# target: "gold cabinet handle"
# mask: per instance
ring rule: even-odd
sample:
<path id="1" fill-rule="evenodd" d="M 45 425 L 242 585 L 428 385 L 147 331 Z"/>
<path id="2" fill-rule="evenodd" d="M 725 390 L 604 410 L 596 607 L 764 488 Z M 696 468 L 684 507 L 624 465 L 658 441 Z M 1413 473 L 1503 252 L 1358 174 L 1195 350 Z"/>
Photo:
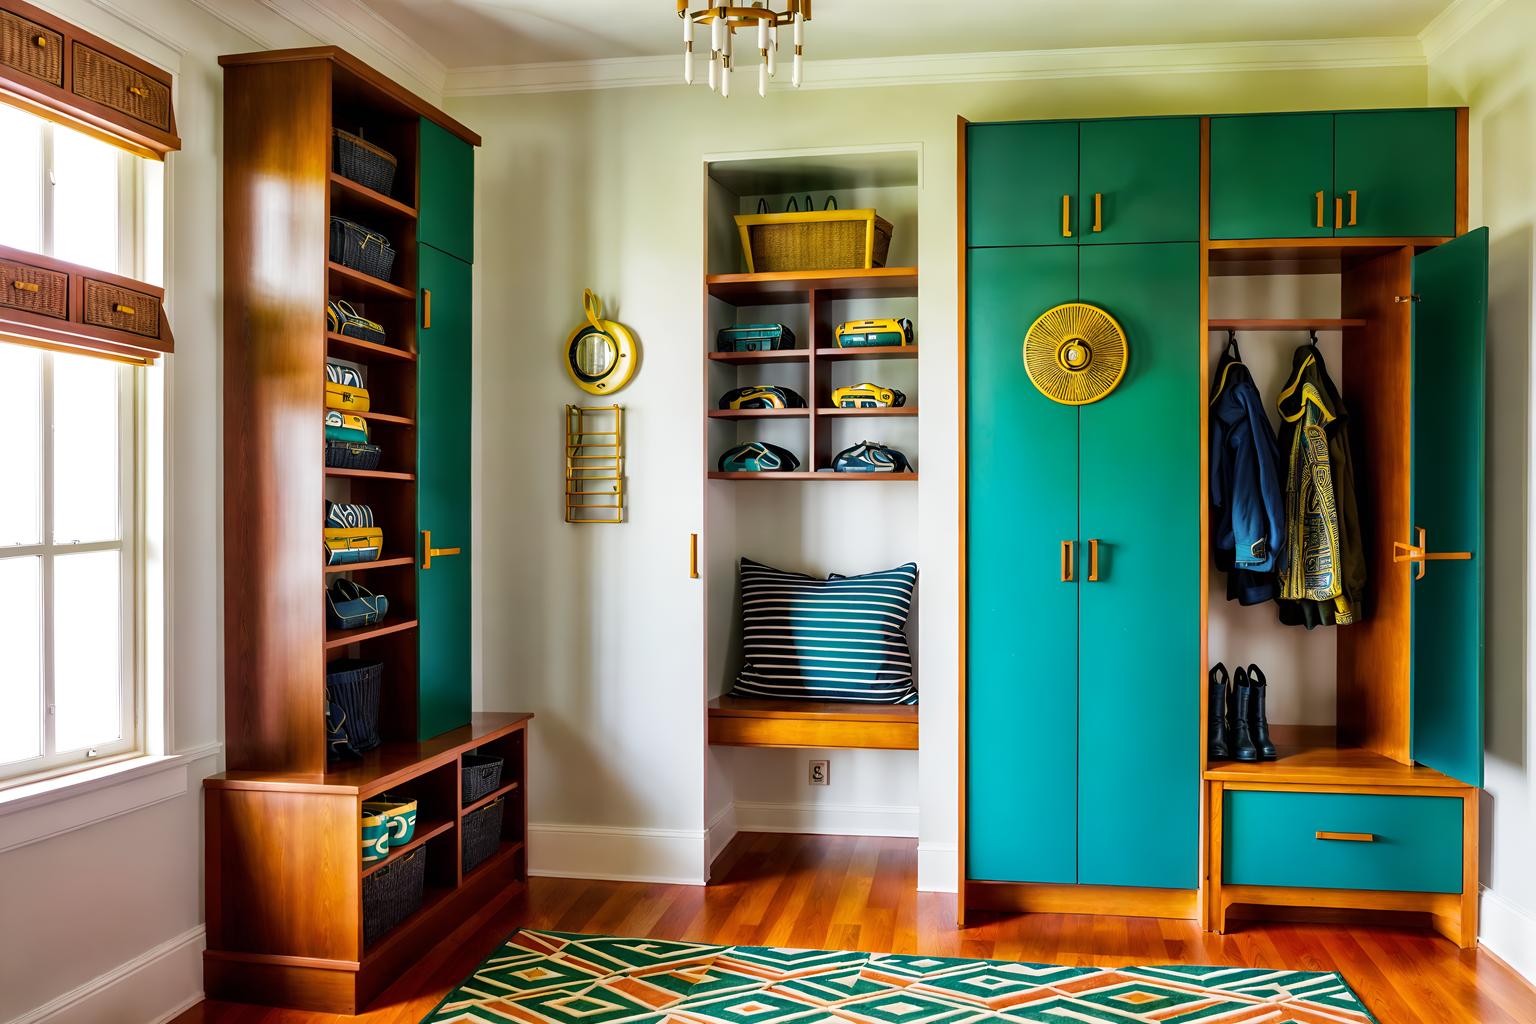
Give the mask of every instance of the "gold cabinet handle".
<path id="1" fill-rule="evenodd" d="M 1349 210 L 1347 226 L 1356 226 L 1357 222 L 1357 208 L 1358 194 L 1357 190 L 1350 189 L 1347 193 L 1349 200 Z"/>
<path id="2" fill-rule="evenodd" d="M 1316 209 L 1316 227 L 1320 228 L 1324 228 L 1324 204 L 1325 198 L 1323 190 L 1315 193 Z"/>
<path id="3" fill-rule="evenodd" d="M 1102 193 L 1094 193 L 1094 206 L 1092 232 L 1102 232 Z"/>
<path id="4" fill-rule="evenodd" d="M 1335 197 L 1335 230 L 1343 227 L 1343 197 Z"/>
<path id="5" fill-rule="evenodd" d="M 120 303 L 114 303 L 112 308 L 115 313 L 126 315 L 133 315 L 137 312 L 134 307 Z"/>
<path id="6" fill-rule="evenodd" d="M 690 533 L 690 540 L 689 579 L 700 579 L 699 562 L 699 551 L 698 547 L 699 537 L 698 533 Z"/>
<path id="7" fill-rule="evenodd" d="M 47 37 L 42 34 L 38 34 L 34 39 L 34 44 L 39 48 L 46 48 L 47 44 Z"/>
<path id="8" fill-rule="evenodd" d="M 431 293 L 430 289 L 422 289 L 422 329 L 431 329 Z"/>
<path id="9" fill-rule="evenodd" d="M 143 98 L 147 98 L 149 95 L 149 90 L 142 86 L 135 85 L 130 87 L 128 91 L 133 95 Z"/>
<path id="10" fill-rule="evenodd" d="M 1425 562 L 1433 560 L 1472 560 L 1472 552 L 1427 552 L 1427 536 L 1425 528 L 1417 528 L 1417 545 L 1394 541 L 1393 546 L 1393 563 L 1416 563 L 1417 569 L 1414 580 L 1424 579 L 1425 574 Z"/>
<path id="11" fill-rule="evenodd" d="M 1074 578 L 1074 541 L 1065 539 L 1061 544 L 1061 582 L 1072 582 Z"/>
<path id="12" fill-rule="evenodd" d="M 1372 842 L 1376 841 L 1375 835 L 1370 833 L 1338 832 L 1332 831 L 1317 831 L 1314 836 L 1318 840 L 1325 840 L 1355 842 Z"/>
<path id="13" fill-rule="evenodd" d="M 1088 582 L 1100 582 L 1098 553 L 1099 549 L 1099 541 L 1096 537 L 1089 541 L 1090 550 L 1089 569 L 1087 578 Z"/>
<path id="14" fill-rule="evenodd" d="M 39 292 L 40 288 L 39 283 L 17 280 L 13 282 L 13 288 L 18 291 L 33 293 Z"/>
<path id="15" fill-rule="evenodd" d="M 457 547 L 447 548 L 432 548 L 431 543 L 431 530 L 422 530 L 423 544 L 423 557 L 421 565 L 422 570 L 430 570 L 432 566 L 432 558 L 439 557 L 455 556 L 461 554 L 461 548 Z"/>
<path id="16" fill-rule="evenodd" d="M 1072 231 L 1070 225 L 1070 195 L 1063 195 L 1062 200 L 1062 237 L 1072 237 Z"/>

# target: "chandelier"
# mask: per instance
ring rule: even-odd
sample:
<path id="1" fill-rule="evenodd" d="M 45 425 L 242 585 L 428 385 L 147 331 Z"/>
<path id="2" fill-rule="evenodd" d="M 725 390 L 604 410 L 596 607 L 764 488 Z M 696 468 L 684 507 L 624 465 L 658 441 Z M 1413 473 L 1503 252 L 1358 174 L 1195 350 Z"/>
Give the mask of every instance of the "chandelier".
<path id="1" fill-rule="evenodd" d="M 725 97 L 729 97 L 734 66 L 734 36 L 739 29 L 749 38 L 754 35 L 758 54 L 758 94 L 765 97 L 769 79 L 776 76 L 780 27 L 789 27 L 793 38 L 792 85 L 797 88 L 802 85 L 804 26 L 811 18 L 811 0 L 767 0 L 784 3 L 785 9 L 780 13 L 770 9 L 760 0 L 751 6 L 712 5 L 695 12 L 689 8 L 692 0 L 677 0 L 677 13 L 683 24 L 684 63 L 684 81 L 691 85 L 694 79 L 695 32 L 709 37 L 708 80 L 710 88 Z"/>

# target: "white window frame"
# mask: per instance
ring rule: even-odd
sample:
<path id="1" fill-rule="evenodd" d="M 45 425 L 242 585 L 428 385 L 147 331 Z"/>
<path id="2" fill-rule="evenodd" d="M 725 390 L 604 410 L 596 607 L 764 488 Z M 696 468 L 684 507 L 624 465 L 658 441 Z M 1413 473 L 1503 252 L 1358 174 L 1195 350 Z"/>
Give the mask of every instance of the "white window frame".
<path id="1" fill-rule="evenodd" d="M 0 558 L 41 557 L 41 648 L 43 670 L 42 753 L 36 757 L 0 765 L 0 791 L 145 755 L 148 747 L 147 667 L 146 650 L 146 491 L 148 419 L 146 400 L 148 370 L 144 366 L 123 364 L 117 370 L 119 461 L 119 527 L 116 540 L 76 543 L 53 539 L 53 481 L 54 365 L 59 356 L 42 351 L 42 487 L 40 543 L 0 548 Z M 100 550 L 120 550 L 122 667 L 120 695 L 121 737 L 110 742 L 68 751 L 55 750 L 54 681 L 54 561 L 58 556 Z M 149 266 L 146 215 L 151 177 L 145 173 L 145 161 L 124 151 L 118 154 L 117 267 L 100 269 L 158 283 L 162 268 Z M 39 117 L 43 138 L 40 180 L 43 256 L 54 251 L 54 133 L 68 129 Z"/>

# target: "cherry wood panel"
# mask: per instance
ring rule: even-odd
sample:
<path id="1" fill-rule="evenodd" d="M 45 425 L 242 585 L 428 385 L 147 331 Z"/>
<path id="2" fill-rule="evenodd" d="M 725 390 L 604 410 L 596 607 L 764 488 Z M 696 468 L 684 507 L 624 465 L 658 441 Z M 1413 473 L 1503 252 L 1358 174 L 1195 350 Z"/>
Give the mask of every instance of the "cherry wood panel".
<path id="1" fill-rule="evenodd" d="M 1284 332 L 1304 330 L 1326 330 L 1335 331 L 1366 326 L 1365 319 L 1315 318 L 1296 318 L 1292 319 L 1212 319 L 1208 321 L 1208 330 L 1213 331 L 1233 330 L 1252 332 L 1257 331 Z"/>
<path id="2" fill-rule="evenodd" d="M 876 705 L 838 702 L 780 701 L 723 696 L 708 703 L 709 743 L 719 745 L 810 748 L 918 749 L 918 708 L 914 705 Z"/>
<path id="3" fill-rule="evenodd" d="M 737 306 L 771 304 L 791 301 L 813 289 L 837 299 L 880 297 L 880 298 L 917 296 L 918 271 L 916 267 L 889 267 L 864 270 L 836 270 L 708 275 L 705 284 L 709 295 Z"/>
<path id="4" fill-rule="evenodd" d="M 850 348 L 828 347 L 818 347 L 815 354 L 818 359 L 833 361 L 841 361 L 871 359 L 915 359 L 919 356 L 916 344 L 906 346 L 875 346 Z"/>
<path id="5" fill-rule="evenodd" d="M 1046 913 L 1002 914 L 973 910 L 971 927 L 954 925 L 955 895 L 917 891 L 917 842 L 903 839 L 742 834 L 715 861 L 712 885 L 704 887 L 544 878 L 491 895 L 465 913 L 458 928 L 430 949 L 358 1019 L 358 1024 L 416 1024 L 508 934 L 519 927 L 710 942 L 850 949 L 1093 966 L 1176 963 L 1339 971 L 1383 1024 L 1536 1024 L 1536 991 L 1491 955 L 1481 950 L 1460 951 L 1435 933 L 1390 919 L 1363 925 L 1234 922 L 1227 935 L 1202 932 L 1198 922 Z M 174 1024 L 335 1024 L 329 1015 L 211 1001 L 198 1004 L 177 1018 Z"/>
<path id="6" fill-rule="evenodd" d="M 1277 737 L 1278 759 L 1252 763 L 1212 761 L 1204 772 L 1205 779 L 1237 783 L 1330 785 L 1355 788 L 1361 791 L 1371 787 L 1427 787 L 1441 789 L 1464 788 L 1464 784 L 1431 768 L 1406 764 L 1368 749 L 1350 746 L 1303 746 L 1288 745 Z"/>
<path id="7" fill-rule="evenodd" d="M 918 472 L 894 473 L 843 472 L 819 472 L 803 470 L 792 472 L 728 472 L 712 471 L 707 474 L 710 480 L 780 481 L 885 482 L 889 483 L 906 481 L 913 482 L 918 479 Z"/>

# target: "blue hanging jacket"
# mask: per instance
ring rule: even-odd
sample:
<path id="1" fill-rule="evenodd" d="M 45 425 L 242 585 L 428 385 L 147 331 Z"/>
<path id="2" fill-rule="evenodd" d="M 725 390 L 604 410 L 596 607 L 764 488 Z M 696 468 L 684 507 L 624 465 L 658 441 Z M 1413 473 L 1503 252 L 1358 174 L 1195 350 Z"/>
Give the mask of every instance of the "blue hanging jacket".
<path id="1" fill-rule="evenodd" d="M 1210 492 L 1212 505 L 1211 538 L 1215 563 L 1227 576 L 1227 598 L 1248 606 L 1277 598 L 1278 590 L 1276 572 L 1286 540 L 1285 515 L 1278 444 L 1253 377 L 1236 352 L 1234 343 L 1224 355 L 1217 370 L 1210 406 Z"/>

